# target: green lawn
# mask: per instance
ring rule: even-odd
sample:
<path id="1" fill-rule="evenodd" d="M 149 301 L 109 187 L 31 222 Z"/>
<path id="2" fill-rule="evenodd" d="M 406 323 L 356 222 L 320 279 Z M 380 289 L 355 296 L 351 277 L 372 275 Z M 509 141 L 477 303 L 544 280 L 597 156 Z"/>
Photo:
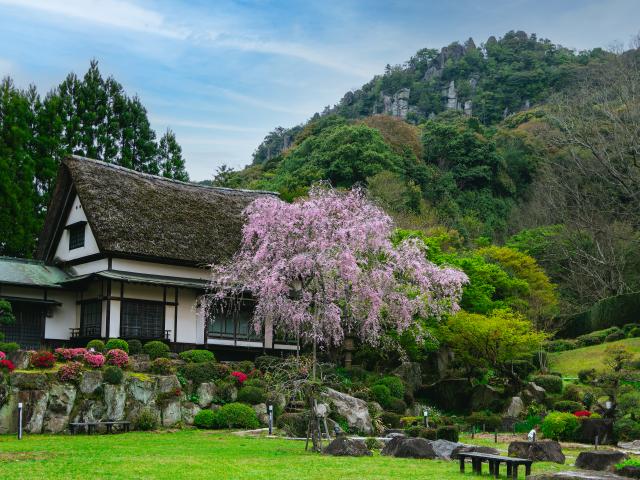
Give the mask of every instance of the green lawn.
<path id="1" fill-rule="evenodd" d="M 19 441 L 13 436 L 0 436 L 0 470 L 2 478 L 31 479 L 117 478 L 156 479 L 279 479 L 405 479 L 451 479 L 478 478 L 469 473 L 461 476 L 457 462 L 389 458 L 378 455 L 366 458 L 328 457 L 304 451 L 304 442 L 279 439 L 239 437 L 228 433 L 185 430 L 174 432 L 148 433 L 136 432 L 118 435 L 71 436 L 67 435 L 30 435 Z M 557 464 L 535 463 L 533 472 L 568 468 Z M 568 452 L 568 464 L 573 463 L 576 453 Z M 476 443 L 494 444 L 488 440 L 477 440 Z M 506 448 L 505 444 L 499 444 L 498 448 Z"/>
<path id="2" fill-rule="evenodd" d="M 576 376 L 580 370 L 594 368 L 597 370 L 602 370 L 606 368 L 604 362 L 605 350 L 608 346 L 615 345 L 623 345 L 628 349 L 635 354 L 640 354 L 640 338 L 631 338 L 609 343 L 592 346 L 564 352 L 555 353 L 549 354 L 550 366 L 551 370 L 559 372 L 566 376 Z"/>

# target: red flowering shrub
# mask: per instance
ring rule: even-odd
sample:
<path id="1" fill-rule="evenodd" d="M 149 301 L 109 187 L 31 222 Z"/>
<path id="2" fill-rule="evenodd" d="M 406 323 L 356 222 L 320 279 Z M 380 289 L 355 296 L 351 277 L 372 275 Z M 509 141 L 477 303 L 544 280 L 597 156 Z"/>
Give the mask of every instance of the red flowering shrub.
<path id="1" fill-rule="evenodd" d="M 579 411 L 574 412 L 574 415 L 577 417 L 590 417 L 592 412 L 584 410 L 581 410 Z"/>
<path id="2" fill-rule="evenodd" d="M 79 379 L 82 368 L 82 363 L 74 361 L 61 365 L 58 371 L 58 378 L 63 382 L 71 382 L 75 381 Z"/>
<path id="3" fill-rule="evenodd" d="M 60 361 L 66 361 L 77 360 L 82 359 L 87 352 L 87 348 L 58 348 L 54 351 L 56 355 Z"/>
<path id="4" fill-rule="evenodd" d="M 39 351 L 32 354 L 30 360 L 32 366 L 36 368 L 47 369 L 52 368 L 55 363 L 55 356 L 51 352 L 47 351 Z"/>
<path id="5" fill-rule="evenodd" d="M 0 372 L 6 373 L 10 373 L 15 369 L 15 365 L 10 360 L 3 358 L 0 362 Z"/>
<path id="6" fill-rule="evenodd" d="M 129 360 L 128 355 L 124 350 L 118 349 L 113 349 L 108 351 L 107 356 L 107 362 L 108 364 L 117 366 L 121 368 L 125 368 L 128 364 Z"/>
<path id="7" fill-rule="evenodd" d="M 84 355 L 84 359 L 88 366 L 92 368 L 99 368 L 103 366 L 105 362 L 105 356 L 99 353 L 92 353 L 88 352 Z"/>
<path id="8" fill-rule="evenodd" d="M 237 371 L 235 371 L 231 373 L 231 376 L 235 377 L 235 378 L 241 386 L 248 378 L 247 375 L 245 373 Z"/>

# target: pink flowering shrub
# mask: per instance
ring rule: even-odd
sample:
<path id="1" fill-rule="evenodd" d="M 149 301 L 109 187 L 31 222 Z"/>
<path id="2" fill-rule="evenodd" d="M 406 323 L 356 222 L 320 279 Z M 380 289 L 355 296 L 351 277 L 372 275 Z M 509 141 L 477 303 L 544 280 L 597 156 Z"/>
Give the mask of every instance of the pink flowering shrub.
<path id="1" fill-rule="evenodd" d="M 124 350 L 118 349 L 113 349 L 108 351 L 107 356 L 107 362 L 108 364 L 117 366 L 121 368 L 125 368 L 128 364 L 129 360 L 128 355 Z"/>
<path id="2" fill-rule="evenodd" d="M 63 382 L 73 382 L 78 380 L 80 376 L 82 369 L 82 363 L 75 361 L 74 361 L 61 365 L 57 373 L 59 380 Z"/>
<path id="3" fill-rule="evenodd" d="M 6 354 L 4 352 L 0 351 L 0 360 L 2 360 L 6 359 Z"/>
<path id="4" fill-rule="evenodd" d="M 235 371 L 231 373 L 231 376 L 235 377 L 235 378 L 241 386 L 247 379 L 247 374 L 237 371 Z"/>
<path id="5" fill-rule="evenodd" d="M 64 361 L 78 360 L 82 359 L 87 352 L 87 348 L 55 348 L 55 353 L 59 361 Z"/>
<path id="6" fill-rule="evenodd" d="M 87 365 L 92 368 L 99 368 L 103 366 L 105 362 L 105 356 L 99 353 L 92 353 L 88 352 L 84 355 L 84 359 Z"/>

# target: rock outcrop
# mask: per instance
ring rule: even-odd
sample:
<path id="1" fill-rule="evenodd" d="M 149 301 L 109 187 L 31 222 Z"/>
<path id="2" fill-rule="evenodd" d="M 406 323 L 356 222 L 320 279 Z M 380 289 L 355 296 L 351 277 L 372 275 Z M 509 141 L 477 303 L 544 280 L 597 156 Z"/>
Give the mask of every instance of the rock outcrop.
<path id="1" fill-rule="evenodd" d="M 366 401 L 362 400 L 341 392 L 328 388 L 323 394 L 330 404 L 333 410 L 346 419 L 350 427 L 364 434 L 371 434 L 373 430 L 371 419 Z"/>
<path id="2" fill-rule="evenodd" d="M 402 458 L 435 459 L 436 455 L 432 442 L 422 438 L 395 437 L 388 441 L 380 453 L 383 455 L 392 456 Z"/>
<path id="3" fill-rule="evenodd" d="M 582 469 L 598 471 L 606 471 L 612 469 L 616 464 L 625 460 L 629 457 L 626 453 L 614 450 L 596 450 L 592 451 L 584 451 L 579 454 L 575 462 L 575 467 Z"/>
<path id="4" fill-rule="evenodd" d="M 371 456 L 372 454 L 363 441 L 358 439 L 350 439 L 343 436 L 339 436 L 328 445 L 324 450 L 324 454 L 335 456 L 350 456 L 354 457 L 367 456 Z"/>
<path id="5" fill-rule="evenodd" d="M 508 448 L 508 456 L 529 459 L 535 461 L 544 461 L 553 462 L 561 464 L 565 463 L 565 457 L 558 442 L 549 440 L 535 442 L 519 441 L 511 442 Z"/>
<path id="6" fill-rule="evenodd" d="M 410 88 L 402 88 L 390 96 L 381 93 L 383 108 L 383 113 L 404 119 L 406 119 L 409 111 Z"/>

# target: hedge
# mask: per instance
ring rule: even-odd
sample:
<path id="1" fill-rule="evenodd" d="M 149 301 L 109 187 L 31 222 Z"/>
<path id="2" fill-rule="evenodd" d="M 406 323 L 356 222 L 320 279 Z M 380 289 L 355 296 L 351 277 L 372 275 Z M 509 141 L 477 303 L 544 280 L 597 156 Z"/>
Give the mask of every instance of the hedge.
<path id="1" fill-rule="evenodd" d="M 562 393 L 563 383 L 561 377 L 553 375 L 537 375 L 532 378 L 532 381 L 537 385 L 545 389 L 547 393 Z"/>

